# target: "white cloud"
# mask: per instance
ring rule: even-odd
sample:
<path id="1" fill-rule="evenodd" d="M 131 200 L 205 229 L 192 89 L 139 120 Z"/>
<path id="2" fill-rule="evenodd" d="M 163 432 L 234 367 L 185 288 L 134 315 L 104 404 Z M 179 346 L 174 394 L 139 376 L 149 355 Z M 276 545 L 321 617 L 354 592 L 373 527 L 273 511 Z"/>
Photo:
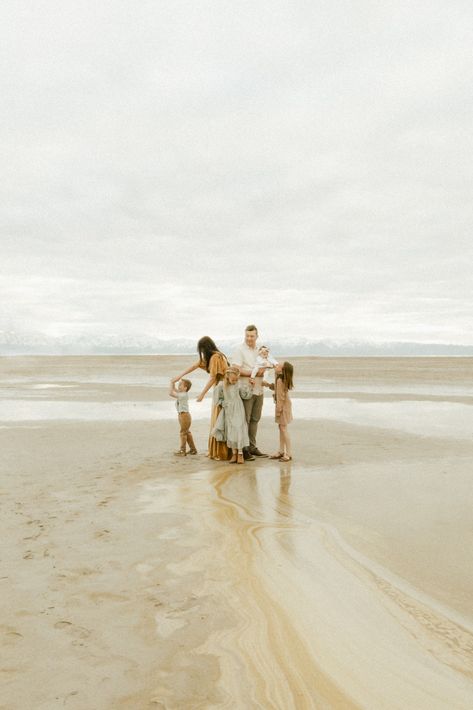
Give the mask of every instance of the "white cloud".
<path id="1" fill-rule="evenodd" d="M 434 340 L 473 343 L 469 314 L 473 305 L 470 270 L 471 177 L 470 33 L 473 14 L 470 3 L 441 1 L 417 3 L 273 2 L 72 2 L 2 3 L 0 50 L 4 66 L 0 115 L 2 134 L 1 326 L 26 327 L 53 335 L 101 332 L 148 332 L 156 328 L 168 337 L 209 333 L 228 338 L 250 321 L 257 321 L 268 334 L 283 332 L 314 337 Z"/>

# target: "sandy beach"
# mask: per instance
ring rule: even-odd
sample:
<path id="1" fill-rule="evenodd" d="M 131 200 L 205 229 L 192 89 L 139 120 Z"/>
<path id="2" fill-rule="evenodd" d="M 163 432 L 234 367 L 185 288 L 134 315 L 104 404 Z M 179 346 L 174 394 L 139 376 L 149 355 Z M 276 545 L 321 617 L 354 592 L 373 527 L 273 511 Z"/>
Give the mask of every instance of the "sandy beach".
<path id="1" fill-rule="evenodd" d="M 3 539 L 0 574 L 1 710 L 130 710 L 202 708 L 274 709 L 469 710 L 473 705 L 473 358 L 354 359 L 290 358 L 295 367 L 293 442 L 295 460 L 284 465 L 264 458 L 238 467 L 205 458 L 210 401 L 194 402 L 204 376 L 193 377 L 191 408 L 198 457 L 177 458 L 178 432 L 174 402 L 167 396 L 167 381 L 192 361 L 192 357 L 8 357 L 0 358 L 0 492 Z M 277 449 L 272 399 L 267 397 L 257 443 L 267 453 Z"/>

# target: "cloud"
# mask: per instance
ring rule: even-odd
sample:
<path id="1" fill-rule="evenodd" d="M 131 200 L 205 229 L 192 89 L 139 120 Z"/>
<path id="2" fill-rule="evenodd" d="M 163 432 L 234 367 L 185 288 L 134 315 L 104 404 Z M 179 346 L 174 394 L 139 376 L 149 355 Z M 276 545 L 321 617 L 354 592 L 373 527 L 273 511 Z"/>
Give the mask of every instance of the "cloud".
<path id="1" fill-rule="evenodd" d="M 68 2 L 2 3 L 0 50 L 6 69 L 2 81 L 1 249 L 2 304 L 0 322 L 59 335 L 103 330 L 145 332 L 157 328 L 167 337 L 208 331 L 228 338 L 248 321 L 258 321 L 271 334 L 282 330 L 296 335 L 473 342 L 467 314 L 471 313 L 471 166 L 470 35 L 473 13 L 468 3 L 439 1 L 426 3 L 258 2 Z"/>

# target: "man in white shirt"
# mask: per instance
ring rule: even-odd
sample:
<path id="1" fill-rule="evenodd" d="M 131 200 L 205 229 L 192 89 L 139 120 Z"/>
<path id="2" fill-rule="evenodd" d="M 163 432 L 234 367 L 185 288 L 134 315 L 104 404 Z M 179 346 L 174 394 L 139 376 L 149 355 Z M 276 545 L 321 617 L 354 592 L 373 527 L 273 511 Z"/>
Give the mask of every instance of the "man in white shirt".
<path id="1" fill-rule="evenodd" d="M 259 422 L 262 413 L 264 394 L 262 383 L 265 369 L 261 368 L 254 379 L 253 391 L 253 395 L 251 399 L 243 400 L 248 428 L 249 439 L 250 443 L 249 447 L 243 450 L 245 460 L 254 460 L 255 456 L 262 457 L 268 456 L 260 452 L 256 444 L 256 436 Z M 255 325 L 248 325 L 245 331 L 245 340 L 236 350 L 232 359 L 232 365 L 238 366 L 242 383 L 247 383 L 256 364 L 256 359 L 258 355 L 258 350 L 256 343 L 258 336 L 258 331 Z"/>

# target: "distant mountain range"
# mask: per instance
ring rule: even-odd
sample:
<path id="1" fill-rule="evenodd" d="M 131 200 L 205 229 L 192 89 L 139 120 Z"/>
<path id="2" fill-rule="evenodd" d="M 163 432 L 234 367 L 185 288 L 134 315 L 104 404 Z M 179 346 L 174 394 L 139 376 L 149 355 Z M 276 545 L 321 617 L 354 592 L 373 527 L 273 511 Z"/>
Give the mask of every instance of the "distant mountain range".
<path id="1" fill-rule="evenodd" d="M 192 339 L 164 339 L 157 336 L 121 336 L 114 334 L 106 334 L 92 337 L 86 336 L 53 338 L 39 333 L 22 334 L 14 331 L 0 331 L 0 355 L 101 355 L 178 354 L 191 354 L 196 352 L 196 341 Z M 410 342 L 383 342 L 379 343 L 357 340 L 343 341 L 319 340 L 304 338 L 282 339 L 267 342 L 275 356 L 306 355 L 331 357 L 391 356 L 473 356 L 473 346 L 450 344 Z M 218 345 L 225 353 L 231 353 L 238 340 L 219 340 Z"/>

